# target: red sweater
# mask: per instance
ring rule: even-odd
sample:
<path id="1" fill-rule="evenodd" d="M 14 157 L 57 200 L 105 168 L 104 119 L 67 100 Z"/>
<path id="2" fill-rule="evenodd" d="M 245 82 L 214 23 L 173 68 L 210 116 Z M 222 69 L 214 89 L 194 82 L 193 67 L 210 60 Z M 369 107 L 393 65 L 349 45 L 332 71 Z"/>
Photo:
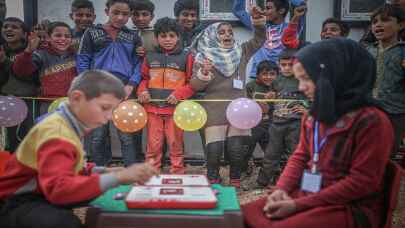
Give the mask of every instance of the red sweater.
<path id="1" fill-rule="evenodd" d="M 73 79 L 77 74 L 74 50 L 69 50 L 64 54 L 57 54 L 52 48 L 48 47 L 44 49 L 37 50 L 32 53 L 24 52 L 16 56 L 16 59 L 13 65 L 13 70 L 17 76 L 24 77 L 31 77 L 35 72 L 39 73 L 41 96 L 48 97 L 62 97 L 66 96 L 71 83 Z"/>
<path id="2" fill-rule="evenodd" d="M 190 85 L 189 82 L 191 78 L 194 61 L 193 55 L 188 53 L 186 63 L 186 70 L 185 74 L 186 78 L 186 84 L 179 88 L 175 89 L 171 95 L 174 95 L 178 101 L 179 100 L 186 99 L 190 97 L 194 94 L 194 91 Z M 138 96 L 143 92 L 147 90 L 150 77 L 149 70 L 149 64 L 145 57 L 141 70 L 142 80 L 139 85 L 137 91 Z M 170 115 L 174 113 L 175 107 L 173 106 L 161 107 L 151 104 L 144 104 L 144 107 L 147 112 L 158 114 L 166 114 Z"/>
<path id="3" fill-rule="evenodd" d="M 309 169 L 312 163 L 313 149 L 313 117 L 304 117 L 302 122 L 300 142 L 288 162 L 276 186 L 294 196 L 297 207 L 300 211 L 318 207 L 336 205 L 349 205 L 356 203 L 368 217 L 374 228 L 380 223 L 383 180 L 384 173 L 393 143 L 393 130 L 390 121 L 384 113 L 376 108 L 368 107 L 345 115 L 338 120 L 334 126 L 329 129 L 330 133 L 320 153 L 320 160 L 318 166 L 322 175 L 322 190 L 317 193 L 307 193 L 300 190 L 301 177 L 305 169 Z M 320 139 L 325 135 L 326 126 L 320 123 Z"/>
<path id="4" fill-rule="evenodd" d="M 0 177 L 0 199 L 4 199 L 18 193 L 23 189 L 26 189 L 26 193 L 31 192 L 44 195 L 47 200 L 54 204 L 59 204 L 59 205 L 76 203 L 90 200 L 102 194 L 99 183 L 99 174 L 88 175 L 79 175 L 75 174 L 74 169 L 76 165 L 77 155 L 76 147 L 66 141 L 58 139 L 54 139 L 47 142 L 39 148 L 38 155 L 38 168 L 35 170 L 23 164 L 17 159 L 16 154 L 13 154 L 6 164 L 4 175 Z M 94 165 L 89 163 L 85 170 L 88 174 Z M 31 186 L 35 189 L 30 189 Z"/>
<path id="5" fill-rule="evenodd" d="M 289 23 L 287 28 L 283 31 L 282 38 L 281 37 L 282 42 L 286 47 L 295 49 L 299 47 L 300 43 L 300 39 L 299 41 L 297 34 L 298 34 L 298 24 L 293 23 Z"/>

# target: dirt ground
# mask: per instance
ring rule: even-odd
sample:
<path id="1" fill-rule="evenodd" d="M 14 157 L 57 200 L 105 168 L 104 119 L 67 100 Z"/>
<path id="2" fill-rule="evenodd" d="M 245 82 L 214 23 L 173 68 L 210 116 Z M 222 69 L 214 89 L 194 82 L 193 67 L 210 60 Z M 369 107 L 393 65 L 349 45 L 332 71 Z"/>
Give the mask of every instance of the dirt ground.
<path id="1" fill-rule="evenodd" d="M 238 190 L 238 194 L 239 200 L 241 205 L 245 204 L 261 197 L 265 193 L 261 190 L 248 189 L 249 186 L 254 186 L 255 181 L 258 173 L 258 169 L 259 168 L 255 167 L 251 176 L 249 177 L 243 178 L 242 183 L 242 189 Z M 401 184 L 401 188 L 398 200 L 398 205 L 394 212 L 393 219 L 392 228 L 405 228 L 405 176 L 403 176 Z M 205 167 L 201 166 L 187 166 L 187 173 L 194 174 L 205 174 Z M 223 167 L 220 172 L 223 179 L 222 185 L 229 185 L 228 173 L 228 169 Z M 85 218 L 86 208 L 80 208 L 75 210 L 75 212 L 84 222 Z M 163 173 L 167 172 L 167 169 L 164 169 Z"/>

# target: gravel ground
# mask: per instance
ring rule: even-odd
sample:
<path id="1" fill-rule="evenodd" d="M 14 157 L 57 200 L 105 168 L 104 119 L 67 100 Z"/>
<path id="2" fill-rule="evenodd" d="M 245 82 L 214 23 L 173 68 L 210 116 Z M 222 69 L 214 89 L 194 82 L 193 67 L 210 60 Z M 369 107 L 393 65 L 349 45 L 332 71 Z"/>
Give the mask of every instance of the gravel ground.
<path id="1" fill-rule="evenodd" d="M 238 195 L 240 202 L 242 205 L 255 200 L 261 197 L 265 193 L 261 190 L 247 190 L 248 186 L 254 186 L 258 171 L 258 168 L 255 168 L 251 176 L 246 178 L 243 178 L 242 183 L 242 189 L 238 190 Z M 402 179 L 400 193 L 396 210 L 394 211 L 392 228 L 405 228 L 405 175 Z M 201 166 L 187 166 L 187 173 L 194 174 L 205 174 L 205 167 Z M 220 172 L 223 179 L 222 185 L 229 185 L 228 172 L 227 168 L 222 167 Z M 80 208 L 75 210 L 75 213 L 84 221 L 85 218 L 86 208 Z M 162 173 L 167 173 L 168 171 L 167 167 L 165 167 Z"/>

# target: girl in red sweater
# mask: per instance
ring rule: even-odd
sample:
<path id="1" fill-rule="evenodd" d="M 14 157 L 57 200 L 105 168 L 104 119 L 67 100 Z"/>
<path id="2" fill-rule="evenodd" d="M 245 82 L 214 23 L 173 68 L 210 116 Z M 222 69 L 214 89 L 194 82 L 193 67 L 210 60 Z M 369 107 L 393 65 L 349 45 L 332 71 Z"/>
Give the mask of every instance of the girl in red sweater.
<path id="1" fill-rule="evenodd" d="M 268 196 L 242 207 L 246 223 L 250 227 L 292 228 L 315 227 L 341 228 L 364 227 L 377 228 L 381 225 L 383 177 L 394 139 L 392 126 L 386 115 L 377 106 L 371 95 L 376 76 L 376 65 L 371 55 L 356 42 L 340 38 L 322 41 L 306 47 L 297 53 L 297 60 L 293 68 L 294 74 L 299 81 L 299 88 L 313 103 L 308 116 L 304 116 L 301 125 L 301 134 L 299 143 L 277 183 L 275 190 Z"/>

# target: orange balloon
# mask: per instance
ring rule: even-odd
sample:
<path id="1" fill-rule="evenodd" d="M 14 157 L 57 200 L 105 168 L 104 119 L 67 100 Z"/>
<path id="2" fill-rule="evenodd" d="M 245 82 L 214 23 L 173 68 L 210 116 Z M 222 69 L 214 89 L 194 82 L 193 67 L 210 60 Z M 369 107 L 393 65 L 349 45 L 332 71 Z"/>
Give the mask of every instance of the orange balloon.
<path id="1" fill-rule="evenodd" d="M 144 108 L 138 103 L 134 100 L 127 100 L 121 103 L 120 103 L 118 107 L 113 111 L 113 115 L 112 119 L 114 124 L 117 128 L 123 132 L 130 133 L 138 131 L 142 129 L 146 125 L 147 121 L 147 114 Z"/>

